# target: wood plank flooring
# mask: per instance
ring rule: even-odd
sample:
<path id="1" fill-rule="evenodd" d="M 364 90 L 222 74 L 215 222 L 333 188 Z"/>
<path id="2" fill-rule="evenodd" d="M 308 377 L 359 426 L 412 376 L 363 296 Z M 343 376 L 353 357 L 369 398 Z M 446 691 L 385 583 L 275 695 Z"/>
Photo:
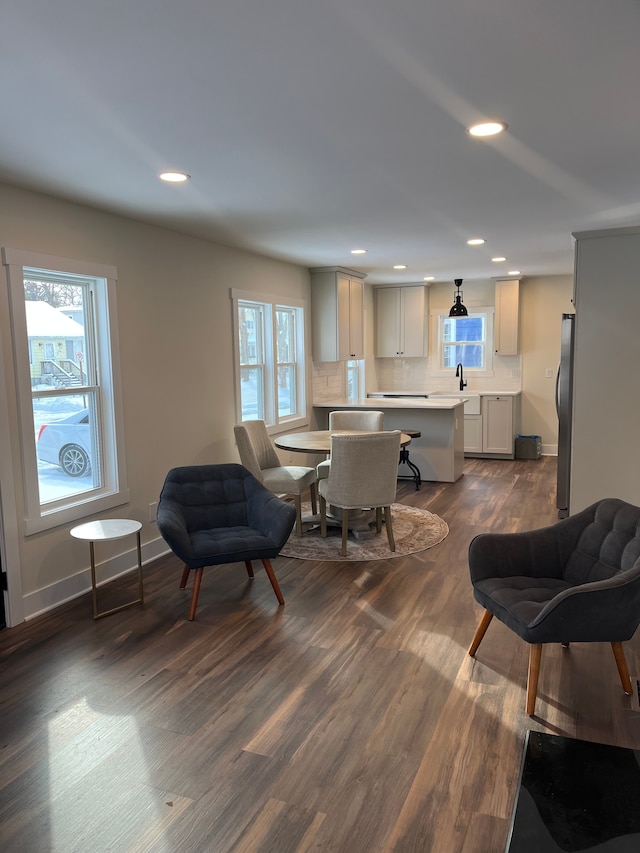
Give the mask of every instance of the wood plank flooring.
<path id="1" fill-rule="evenodd" d="M 481 611 L 473 599 L 467 567 L 468 543 L 478 532 L 527 530 L 555 522 L 555 458 L 536 461 L 466 460 L 464 477 L 456 484 L 399 484 L 398 500 L 439 513 L 450 525 L 450 535 L 434 549 L 385 562 L 333 563 L 280 558 L 273 562 L 287 604 L 280 608 L 262 568 L 250 582 L 242 564 L 205 571 L 195 623 L 186 620 L 191 590 L 179 591 L 181 565 L 171 556 L 145 567 L 145 605 L 93 622 L 89 595 L 16 628 L 0 632 L 0 844 L 3 851 L 203 853 L 342 851 L 346 853 L 501 853 L 505 848 L 526 728 L 640 749 L 640 716 L 622 692 L 609 644 L 544 648 L 536 718 L 524 715 L 528 647 L 494 619 L 474 661 L 466 654 Z M 134 577 L 112 584 L 100 606 L 136 591 Z M 639 636 L 625 645 L 631 673 L 640 673 Z"/>

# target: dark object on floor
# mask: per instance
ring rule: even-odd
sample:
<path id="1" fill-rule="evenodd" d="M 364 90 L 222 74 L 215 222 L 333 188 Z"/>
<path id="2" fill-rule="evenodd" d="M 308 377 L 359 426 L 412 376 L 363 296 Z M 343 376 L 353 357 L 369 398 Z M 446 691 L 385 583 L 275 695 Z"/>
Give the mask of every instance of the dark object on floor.
<path id="1" fill-rule="evenodd" d="M 204 567 L 244 561 L 250 578 L 254 577 L 251 560 L 261 559 L 280 605 L 285 603 L 269 559 L 275 558 L 291 533 L 296 517 L 296 508 L 276 496 L 259 482 L 249 471 L 239 464 L 174 467 L 167 475 L 160 497 L 157 513 L 157 527 L 170 548 L 185 563 L 180 588 L 185 588 L 190 570 L 195 572 L 189 619 L 194 620 Z"/>
<path id="2" fill-rule="evenodd" d="M 528 435 L 528 436 L 517 434 L 515 441 L 515 459 L 531 459 L 535 460 L 540 459 L 541 455 L 542 441 L 541 436 L 537 435 Z"/>
<path id="3" fill-rule="evenodd" d="M 404 476 L 400 475 L 397 479 L 410 479 L 414 480 L 417 491 L 420 487 L 421 483 L 421 473 L 418 467 L 409 459 L 409 446 L 405 447 L 401 447 L 399 458 L 399 466 L 404 464 L 411 470 L 412 474 L 409 476 Z M 421 435 L 421 431 L 415 430 L 403 429 L 400 431 L 412 438 L 419 438 Z"/>
<path id="4" fill-rule="evenodd" d="M 640 508 L 617 499 L 604 499 L 571 517 L 545 528 L 521 533 L 483 534 L 474 538 L 469 548 L 469 563 L 475 598 L 485 609 L 469 650 L 473 657 L 494 615 L 530 645 L 526 714 L 534 714 L 542 647 L 543 643 L 611 642 L 624 692 L 631 695 L 632 689 L 622 643 L 632 637 L 640 621 Z"/>
<path id="5" fill-rule="evenodd" d="M 640 751 L 584 741 L 532 731 L 527 731 L 520 781 L 506 853 L 552 853 L 596 850 L 600 853 L 637 853 L 640 847 Z"/>

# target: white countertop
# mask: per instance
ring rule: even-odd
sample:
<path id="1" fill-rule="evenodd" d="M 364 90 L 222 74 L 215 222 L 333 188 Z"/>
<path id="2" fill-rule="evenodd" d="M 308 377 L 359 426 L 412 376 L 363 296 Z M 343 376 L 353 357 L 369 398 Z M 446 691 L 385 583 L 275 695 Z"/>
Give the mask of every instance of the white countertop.
<path id="1" fill-rule="evenodd" d="M 362 398 L 354 400 L 350 400 L 343 398 L 337 398 L 332 400 L 313 403 L 313 407 L 318 408 L 345 409 L 354 408 L 361 409 L 365 408 L 380 409 L 401 409 L 450 410 L 463 405 L 464 397 L 458 398 L 413 398 L 407 397 L 395 398 Z"/>
<path id="2" fill-rule="evenodd" d="M 456 388 L 451 389 L 435 389 L 430 393 L 437 394 L 461 394 L 459 395 L 469 394 L 474 396 L 478 395 L 497 396 L 518 396 L 522 394 L 521 390 L 481 389 L 481 390 L 465 388 L 463 392 Z M 407 397 L 411 398 L 414 395 L 423 395 L 431 392 L 425 391 L 419 391 L 405 390 L 401 391 L 395 390 L 375 390 L 368 393 L 371 394 L 384 395 L 388 394 L 394 397 Z"/>

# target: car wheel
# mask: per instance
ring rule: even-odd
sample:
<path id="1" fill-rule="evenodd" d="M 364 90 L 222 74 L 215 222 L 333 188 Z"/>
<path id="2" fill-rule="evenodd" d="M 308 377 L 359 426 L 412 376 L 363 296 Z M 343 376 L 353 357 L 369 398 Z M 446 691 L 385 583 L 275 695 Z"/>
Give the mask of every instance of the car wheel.
<path id="1" fill-rule="evenodd" d="M 76 444 L 72 444 L 64 447 L 60 453 L 60 464 L 64 472 L 71 477 L 79 477 L 88 474 L 90 470 L 90 460 L 83 448 Z"/>

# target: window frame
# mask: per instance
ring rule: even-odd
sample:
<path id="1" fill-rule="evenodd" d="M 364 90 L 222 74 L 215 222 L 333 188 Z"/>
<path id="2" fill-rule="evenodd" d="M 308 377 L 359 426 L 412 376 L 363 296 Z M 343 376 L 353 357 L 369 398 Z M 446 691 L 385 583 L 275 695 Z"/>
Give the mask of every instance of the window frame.
<path id="1" fill-rule="evenodd" d="M 490 377 L 494 375 L 493 352 L 494 308 L 491 306 L 478 306 L 468 307 L 469 316 L 483 316 L 485 320 L 484 362 L 484 368 L 464 367 L 465 375 L 480 377 Z M 444 367 L 444 350 L 445 344 L 450 345 L 451 341 L 443 341 L 443 321 L 451 318 L 447 309 L 435 309 L 431 312 L 432 328 L 432 340 L 437 341 L 436 363 L 433 374 L 445 377 L 455 375 L 455 367 Z M 481 342 L 474 341 L 474 346 Z"/>
<path id="2" fill-rule="evenodd" d="M 129 502 L 130 494 L 126 484 L 126 470 L 117 321 L 116 291 L 117 271 L 114 266 L 52 256 L 4 247 L 2 251 L 2 262 L 6 269 L 16 383 L 16 397 L 21 458 L 24 486 L 24 534 L 29 535 L 59 526 Z M 33 397 L 39 395 L 32 390 L 29 347 L 24 292 L 24 280 L 32 270 L 41 270 L 60 277 L 75 277 L 87 284 L 92 297 L 93 324 L 86 334 L 87 347 L 92 346 L 96 362 L 94 384 L 90 386 L 95 394 L 97 419 L 102 448 L 101 459 L 102 482 L 100 486 L 45 503 L 40 500 L 37 453 L 34 438 Z"/>
<path id="3" fill-rule="evenodd" d="M 243 365 L 240 360 L 240 339 L 239 308 L 242 303 L 260 306 L 264 327 L 261 337 L 263 345 L 264 395 L 264 420 L 270 433 L 275 433 L 308 425 L 309 421 L 307 410 L 307 361 L 305 345 L 307 316 L 305 302 L 299 299 L 231 289 L 233 340 L 236 422 L 243 423 L 241 381 L 243 367 L 259 367 L 253 364 Z M 279 310 L 294 313 L 295 336 L 293 361 L 278 363 L 277 358 L 277 314 Z M 290 415 L 280 416 L 278 410 L 278 366 L 294 366 L 295 412 Z"/>

